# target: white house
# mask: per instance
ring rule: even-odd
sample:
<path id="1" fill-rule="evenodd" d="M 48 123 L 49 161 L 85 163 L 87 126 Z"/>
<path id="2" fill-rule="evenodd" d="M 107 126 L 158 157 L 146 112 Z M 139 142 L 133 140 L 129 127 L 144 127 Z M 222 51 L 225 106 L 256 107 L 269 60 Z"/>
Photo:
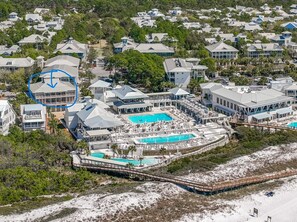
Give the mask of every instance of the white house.
<path id="1" fill-rule="evenodd" d="M 18 13 L 14 12 L 11 12 L 8 17 L 8 20 L 14 22 L 18 21 L 19 20 L 21 19 L 18 17 Z"/>
<path id="2" fill-rule="evenodd" d="M 34 12 L 35 14 L 39 14 L 42 15 L 50 12 L 50 9 L 48 8 L 35 8 Z"/>
<path id="3" fill-rule="evenodd" d="M 259 24 L 252 22 L 248 23 L 246 23 L 244 27 L 244 30 L 247 31 L 256 31 L 263 30 L 260 26 Z"/>
<path id="4" fill-rule="evenodd" d="M 207 46 L 206 47 L 206 48 L 209 52 L 212 58 L 219 59 L 236 59 L 238 55 L 238 50 L 235 48 L 223 42 L 220 42 L 215 44 Z"/>
<path id="5" fill-rule="evenodd" d="M 50 39 L 41 35 L 35 34 L 33 34 L 29 36 L 24 38 L 17 43 L 21 46 L 28 45 L 33 45 L 38 49 L 40 49 L 41 48 L 43 44 L 48 44 L 50 43 Z"/>
<path id="6" fill-rule="evenodd" d="M 88 45 L 86 44 L 81 43 L 77 41 L 70 37 L 70 38 L 63 43 L 58 44 L 56 48 L 55 53 L 58 52 L 60 52 L 65 55 L 71 55 L 75 54 L 81 59 L 85 59 L 87 55 L 88 51 Z"/>
<path id="7" fill-rule="evenodd" d="M 60 55 L 49 59 L 46 61 L 44 66 L 47 67 L 58 65 L 65 65 L 73 67 L 77 67 L 78 68 L 80 64 L 80 59 L 76 58 L 72 56 L 66 55 Z"/>
<path id="8" fill-rule="evenodd" d="M 247 47 L 246 52 L 248 57 L 257 58 L 262 56 L 266 57 L 275 56 L 281 56 L 283 52 L 283 50 L 281 46 L 279 44 L 275 43 L 253 43 L 251 44 L 247 44 Z"/>
<path id="9" fill-rule="evenodd" d="M 16 45 L 12 45 L 11 47 L 7 47 L 3 45 L 1 46 L 0 47 L 0 55 L 9 56 L 10 56 L 15 53 L 19 51 L 20 49 L 20 47 Z"/>
<path id="10" fill-rule="evenodd" d="M 22 127 L 23 130 L 26 131 L 36 130 L 38 130 L 36 129 L 45 131 L 46 129 L 46 107 L 41 105 L 42 104 L 28 104 L 24 105 L 21 105 L 20 110 L 21 108 Z"/>
<path id="11" fill-rule="evenodd" d="M 25 58 L 4 58 L 0 57 L 0 69 L 8 71 L 13 71 L 17 70 L 21 68 L 23 68 L 28 71 L 29 70 L 31 69 L 35 62 L 32 58 L 29 57 Z"/>
<path id="12" fill-rule="evenodd" d="M 196 79 L 200 78 L 203 79 L 205 78 L 205 72 L 208 68 L 207 67 L 203 65 L 199 65 L 199 59 L 189 59 L 173 58 L 169 58 L 171 59 L 166 59 L 163 63 L 164 68 L 168 78 L 170 82 L 174 83 L 177 86 L 182 88 L 186 88 L 190 82 L 191 78 Z"/>
<path id="13" fill-rule="evenodd" d="M 0 100 L 0 134 L 5 135 L 6 135 L 9 133 L 9 129 L 11 125 L 15 124 L 16 116 L 16 115 L 11 105 L 8 101 L 9 100 Z"/>
<path id="14" fill-rule="evenodd" d="M 38 14 L 26 14 L 25 17 L 25 21 L 29 24 L 33 24 L 37 23 L 36 24 L 41 22 L 42 20 L 43 22 L 42 16 L 41 16 Z"/>

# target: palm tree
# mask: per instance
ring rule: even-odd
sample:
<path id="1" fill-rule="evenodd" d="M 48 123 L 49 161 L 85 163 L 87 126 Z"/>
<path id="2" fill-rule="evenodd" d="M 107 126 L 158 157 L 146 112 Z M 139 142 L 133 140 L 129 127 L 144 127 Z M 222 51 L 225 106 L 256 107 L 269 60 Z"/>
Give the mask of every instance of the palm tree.
<path id="1" fill-rule="evenodd" d="M 87 156 L 91 154 L 90 153 L 89 147 L 87 143 L 88 142 L 86 142 L 83 140 L 79 141 L 77 144 L 77 148 L 81 150 L 84 150 Z"/>
<path id="2" fill-rule="evenodd" d="M 166 152 L 166 148 L 162 147 L 159 151 L 162 156 L 164 157 L 164 155 Z"/>
<path id="3" fill-rule="evenodd" d="M 112 144 L 111 146 L 112 152 L 113 150 L 113 157 L 114 155 L 114 154 L 118 154 L 118 150 L 119 150 L 118 144 L 114 143 L 116 144 Z"/>
<path id="4" fill-rule="evenodd" d="M 58 124 L 59 124 L 57 119 L 55 118 L 54 114 L 50 113 L 50 119 L 48 125 L 50 129 L 51 133 L 54 133 L 52 134 L 56 135 L 58 128 Z"/>
<path id="5" fill-rule="evenodd" d="M 134 167 L 134 164 L 133 164 L 129 162 L 129 163 L 126 164 L 126 168 L 127 167 L 130 169 Z"/>
<path id="6" fill-rule="evenodd" d="M 127 156 L 131 151 L 132 155 L 133 157 L 133 152 L 136 152 L 137 151 L 136 146 L 132 145 L 131 144 L 128 148 L 128 151 Z"/>

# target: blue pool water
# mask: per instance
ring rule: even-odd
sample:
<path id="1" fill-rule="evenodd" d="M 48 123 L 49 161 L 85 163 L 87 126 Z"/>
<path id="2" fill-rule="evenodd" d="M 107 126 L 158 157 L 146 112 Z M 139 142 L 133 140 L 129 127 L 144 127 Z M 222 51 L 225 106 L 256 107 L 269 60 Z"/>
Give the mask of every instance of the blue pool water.
<path id="1" fill-rule="evenodd" d="M 140 165 L 140 163 L 141 161 L 141 164 L 152 165 L 158 163 L 158 160 L 155 158 L 144 158 L 142 161 L 130 159 L 120 158 L 111 158 L 111 160 L 112 160 L 124 163 L 131 163 L 136 166 Z M 91 155 L 92 157 L 103 158 L 104 156 L 104 154 L 99 152 L 95 152 L 97 153 L 92 153 Z"/>
<path id="2" fill-rule="evenodd" d="M 139 139 L 138 141 L 142 143 L 152 144 L 167 143 L 172 143 L 177 142 L 191 140 L 189 139 L 195 138 L 195 135 L 191 134 L 182 134 L 178 135 L 174 135 L 162 137 L 152 137 Z"/>
<path id="3" fill-rule="evenodd" d="M 136 115 L 133 115 L 128 117 L 130 121 L 136 124 L 151 123 L 153 123 L 163 121 L 171 121 L 174 119 L 171 116 L 165 113 L 157 113 L 155 114 Z"/>
<path id="4" fill-rule="evenodd" d="M 91 155 L 92 157 L 103 158 L 104 157 L 104 153 L 92 153 Z"/>
<path id="5" fill-rule="evenodd" d="M 297 122 L 293 122 L 287 125 L 287 126 L 291 128 L 297 128 Z"/>

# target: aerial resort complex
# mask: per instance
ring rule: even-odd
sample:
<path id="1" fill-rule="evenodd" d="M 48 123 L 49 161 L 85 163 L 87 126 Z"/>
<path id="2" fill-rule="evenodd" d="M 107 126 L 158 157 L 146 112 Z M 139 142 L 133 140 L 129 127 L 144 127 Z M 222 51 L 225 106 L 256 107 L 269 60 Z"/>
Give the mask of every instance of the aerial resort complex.
<path id="1" fill-rule="evenodd" d="M 233 0 L 186 1 L 170 0 L 163 1 L 105 0 L 0 0 L 0 222 L 34 222 L 38 221 L 77 222 L 297 222 L 297 4 L 297 0 L 265 0 L 261 1 Z"/>
<path id="2" fill-rule="evenodd" d="M 210 111 L 207 107 L 201 104 L 194 98 L 188 98 L 189 93 L 179 87 L 171 89 L 166 92 L 145 94 L 139 90 L 126 85 L 122 85 L 108 90 L 104 90 L 101 100 L 93 99 L 86 97 L 79 103 L 65 110 L 64 123 L 76 139 L 87 141 L 91 154 L 89 155 L 80 154 L 80 158 L 84 161 L 90 160 L 124 166 L 130 163 L 137 167 L 152 167 L 152 165 L 157 165 L 167 163 L 171 160 L 178 158 L 181 154 L 190 150 L 220 141 L 227 142 L 230 129 L 226 115 L 214 111 Z M 106 87 L 100 79 L 102 87 Z M 105 103 L 103 101 L 112 101 Z"/>

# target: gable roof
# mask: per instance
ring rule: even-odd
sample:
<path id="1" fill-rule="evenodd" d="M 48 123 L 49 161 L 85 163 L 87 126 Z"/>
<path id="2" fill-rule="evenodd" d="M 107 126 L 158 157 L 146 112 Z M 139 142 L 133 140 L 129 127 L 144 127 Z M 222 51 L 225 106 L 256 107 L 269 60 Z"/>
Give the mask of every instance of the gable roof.
<path id="1" fill-rule="evenodd" d="M 85 126 L 91 128 L 91 129 L 96 128 L 112 128 L 124 125 L 121 121 L 115 118 L 112 114 L 108 112 L 97 103 L 95 103 L 89 102 L 82 110 L 77 113 L 78 118 L 83 122 Z"/>
<path id="2" fill-rule="evenodd" d="M 191 94 L 186 91 L 178 87 L 171 89 L 168 91 L 172 93 L 172 94 L 177 96 L 182 95 L 187 95 Z"/>
<path id="3" fill-rule="evenodd" d="M 70 39 L 65 42 L 57 45 L 55 52 L 59 52 L 67 54 L 72 53 L 73 53 L 80 54 L 78 53 L 86 54 L 87 50 L 87 44 L 84 44 L 77 41 L 72 38 L 68 38 Z"/>
<path id="4" fill-rule="evenodd" d="M 49 39 L 41 35 L 33 34 L 29 36 L 24 38 L 17 43 L 22 44 L 28 44 L 43 43 L 45 41 L 49 41 Z"/>
<path id="5" fill-rule="evenodd" d="M 50 93 L 61 92 L 72 91 L 76 91 L 76 87 L 69 82 L 58 80 L 60 79 L 54 79 L 53 82 L 58 84 L 53 88 L 47 85 L 51 83 L 51 79 L 49 78 L 44 78 L 44 81 L 39 82 L 31 84 L 30 85 L 30 89 L 33 94 L 38 93 Z"/>
<path id="6" fill-rule="evenodd" d="M 225 52 L 223 51 L 232 52 L 236 52 L 240 51 L 235 48 L 223 42 L 220 42 L 215 44 L 207 46 L 206 45 L 206 49 L 211 52 Z"/>
<path id="7" fill-rule="evenodd" d="M 142 53 L 174 53 L 174 52 L 173 48 L 168 47 L 161 43 L 141 43 L 135 47 L 135 51 L 136 50 Z"/>
<path id="8" fill-rule="evenodd" d="M 148 96 L 144 94 L 144 93 L 137 89 L 131 87 L 127 85 L 123 85 L 121 88 L 117 88 L 113 90 L 112 90 L 117 97 L 121 99 L 136 99 L 147 98 Z"/>
<path id="9" fill-rule="evenodd" d="M 79 67 L 80 61 L 81 60 L 72 56 L 66 55 L 60 55 L 58 56 L 57 56 L 47 60 L 45 63 L 46 68 L 47 67 L 49 66 L 60 65 L 66 65 L 74 67 Z"/>

